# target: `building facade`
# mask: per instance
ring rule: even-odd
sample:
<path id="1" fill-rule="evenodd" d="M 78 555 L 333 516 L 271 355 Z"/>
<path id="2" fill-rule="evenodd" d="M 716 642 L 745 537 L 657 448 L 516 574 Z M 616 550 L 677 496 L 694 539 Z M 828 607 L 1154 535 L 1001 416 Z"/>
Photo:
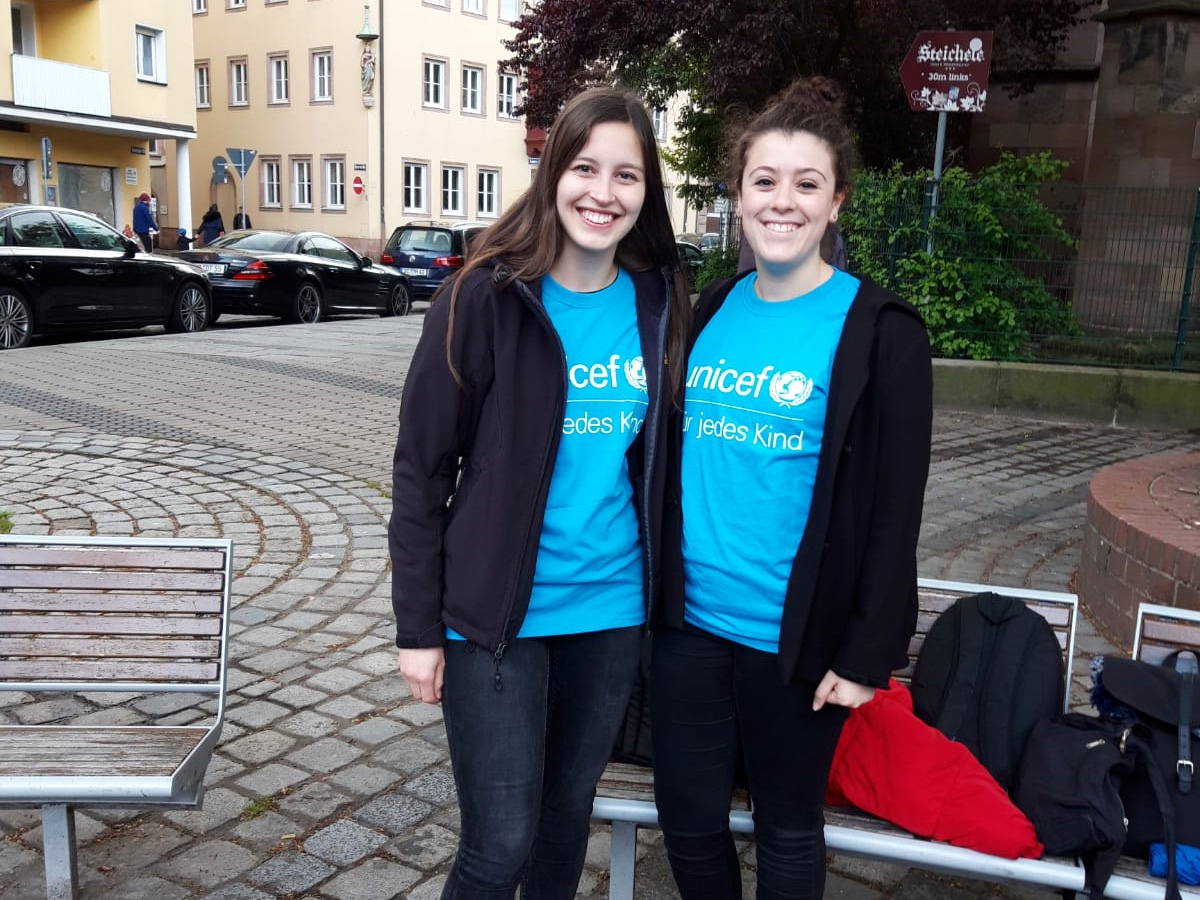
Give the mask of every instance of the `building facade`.
<path id="1" fill-rule="evenodd" d="M 0 44 L 11 46 L 10 64 L 0 68 L 0 202 L 50 203 L 92 211 L 119 228 L 131 221 L 133 204 L 141 193 L 151 194 L 160 221 L 191 217 L 189 144 L 196 136 L 196 113 L 191 91 L 193 50 L 189 0 L 160 0 L 150 3 L 133 0 L 0 0 Z M 167 151 L 174 161 L 173 177 L 168 179 L 163 165 Z"/>

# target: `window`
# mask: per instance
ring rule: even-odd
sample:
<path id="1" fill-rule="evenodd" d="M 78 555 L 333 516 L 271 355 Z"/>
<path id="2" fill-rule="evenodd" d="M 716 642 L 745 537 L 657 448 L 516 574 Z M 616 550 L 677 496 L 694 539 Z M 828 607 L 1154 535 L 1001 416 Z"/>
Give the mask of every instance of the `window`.
<path id="1" fill-rule="evenodd" d="M 316 101 L 332 101 L 332 50 L 321 50 L 312 52 L 312 91 L 311 100 Z"/>
<path id="2" fill-rule="evenodd" d="M 156 157 L 161 158 L 164 154 L 164 141 L 157 139 L 152 139 L 148 141 L 149 155 L 152 157 Z"/>
<path id="3" fill-rule="evenodd" d="M 269 59 L 269 95 L 271 104 L 281 104 L 288 103 L 290 98 L 289 83 L 289 62 L 287 56 L 274 56 Z"/>
<path id="4" fill-rule="evenodd" d="M 453 166 L 445 166 L 442 170 L 442 198 L 441 202 L 443 214 L 458 216 L 466 215 L 464 192 L 465 182 L 465 168 Z"/>
<path id="5" fill-rule="evenodd" d="M 282 195 L 281 186 L 281 164 L 279 158 L 263 158 L 260 164 L 260 175 L 262 182 L 262 202 L 264 207 L 280 207 Z"/>
<path id="6" fill-rule="evenodd" d="M 192 10 L 194 14 L 207 13 L 208 9 L 207 0 L 192 0 Z"/>
<path id="7" fill-rule="evenodd" d="M 519 16 L 519 0 L 500 0 L 499 13 L 500 20 L 511 22 L 516 20 Z"/>
<path id="8" fill-rule="evenodd" d="M 248 64 L 245 59 L 231 61 L 229 65 L 230 101 L 230 106 L 248 106 Z"/>
<path id="9" fill-rule="evenodd" d="M 444 108 L 446 104 L 445 92 L 446 84 L 446 63 L 440 60 L 432 59 L 424 59 L 423 106 Z"/>
<path id="10" fill-rule="evenodd" d="M 312 161 L 308 158 L 293 158 L 292 163 L 292 204 L 293 208 L 312 209 Z"/>
<path id="11" fill-rule="evenodd" d="M 478 172 L 477 193 L 477 213 L 480 218 L 498 216 L 499 170 L 479 168 Z"/>
<path id="12" fill-rule="evenodd" d="M 227 9 L 244 9 L 246 5 L 246 0 L 227 0 Z"/>
<path id="13" fill-rule="evenodd" d="M 327 158 L 323 160 L 325 184 L 324 209 L 345 209 L 345 162 L 344 158 Z"/>
<path id="14" fill-rule="evenodd" d="M 483 0 L 462 0 L 462 11 L 465 13 L 480 15 L 484 14 Z"/>
<path id="15" fill-rule="evenodd" d="M 428 176 L 428 164 L 405 162 L 404 167 L 404 212 L 409 213 L 421 213 L 427 211 L 426 195 Z"/>
<path id="16" fill-rule="evenodd" d="M 195 77 L 196 107 L 201 108 L 211 108 L 211 79 L 209 63 L 200 63 L 195 65 Z"/>
<path id="17" fill-rule="evenodd" d="M 515 118 L 517 82 L 517 75 L 501 72 L 498 77 L 497 110 L 498 117 L 505 118 Z"/>
<path id="18" fill-rule="evenodd" d="M 666 139 L 667 112 L 665 108 L 655 108 L 652 115 L 653 129 L 656 139 L 662 141 Z"/>
<path id="19" fill-rule="evenodd" d="M 139 80 L 160 83 L 165 83 L 164 33 L 160 30 L 144 26 L 135 26 L 137 62 L 137 76 Z"/>
<path id="20" fill-rule="evenodd" d="M 482 114 L 482 97 L 483 69 L 475 66 L 464 66 L 462 70 L 462 112 L 477 114 Z"/>
<path id="21" fill-rule="evenodd" d="M 448 8 L 448 0 L 423 0 L 428 5 Z"/>

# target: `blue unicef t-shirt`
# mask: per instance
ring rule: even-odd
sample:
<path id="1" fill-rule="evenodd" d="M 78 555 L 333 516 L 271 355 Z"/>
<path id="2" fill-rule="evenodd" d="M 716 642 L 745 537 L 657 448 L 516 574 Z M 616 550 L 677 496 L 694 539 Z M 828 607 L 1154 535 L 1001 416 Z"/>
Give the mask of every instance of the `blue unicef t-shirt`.
<path id="1" fill-rule="evenodd" d="M 807 523 L 823 434 L 832 364 L 847 313 L 858 288 L 859 280 L 837 269 L 827 281 L 805 295 L 783 302 L 768 302 L 757 297 L 755 273 L 739 281 L 698 338 L 689 358 L 684 411 L 682 469 L 683 553 L 686 584 L 685 621 L 713 634 L 762 651 L 777 653 L 784 598 L 795 554 Z"/>

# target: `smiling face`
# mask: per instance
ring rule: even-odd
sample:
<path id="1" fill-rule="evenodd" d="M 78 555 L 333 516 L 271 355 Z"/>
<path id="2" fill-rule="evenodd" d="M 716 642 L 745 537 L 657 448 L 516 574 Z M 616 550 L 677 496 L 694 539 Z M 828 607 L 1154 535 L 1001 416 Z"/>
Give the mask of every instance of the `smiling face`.
<path id="1" fill-rule="evenodd" d="M 603 122 L 593 126 L 583 147 L 569 163 L 556 185 L 556 211 L 564 234 L 559 263 L 612 264 L 619 243 L 634 227 L 644 203 L 646 178 L 643 150 L 632 125 L 619 122 Z"/>
<path id="2" fill-rule="evenodd" d="M 833 153 L 825 141 L 808 132 L 768 131 L 758 136 L 747 149 L 746 162 L 739 188 L 743 235 L 749 242 L 760 270 L 815 272 L 820 265 L 820 243 L 828 224 L 836 220 L 843 196 L 836 191 Z"/>

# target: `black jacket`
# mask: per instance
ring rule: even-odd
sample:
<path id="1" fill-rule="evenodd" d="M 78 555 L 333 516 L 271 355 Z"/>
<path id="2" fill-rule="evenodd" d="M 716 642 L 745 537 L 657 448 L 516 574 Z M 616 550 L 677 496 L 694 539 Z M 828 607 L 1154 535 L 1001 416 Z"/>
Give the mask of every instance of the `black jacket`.
<path id="1" fill-rule="evenodd" d="M 850 680 L 883 688 L 892 670 L 904 666 L 917 612 L 916 553 L 930 454 L 932 419 L 932 364 L 927 332 L 915 308 L 864 278 L 848 313 L 833 364 L 826 421 L 808 522 L 790 573 L 781 626 L 779 658 L 783 681 L 820 680 L 829 669 Z M 670 441 L 671 460 L 664 530 L 663 601 L 656 621 L 681 628 L 684 610 L 679 464 L 681 429 L 673 420 Z M 698 301 L 692 342 L 724 302 L 736 279 L 723 279 L 708 286 Z"/>
<path id="2" fill-rule="evenodd" d="M 453 356 L 464 385 L 456 384 L 445 359 L 449 312 L 448 289 L 431 306 L 405 382 L 393 468 L 392 512 L 388 532 L 398 647 L 412 648 L 442 645 L 446 626 L 498 654 L 516 636 L 528 608 L 543 517 L 565 412 L 567 366 L 560 340 L 542 306 L 539 283 L 499 285 L 504 271 L 481 268 L 470 273 L 460 292 L 455 313 Z M 658 456 L 667 423 L 663 392 L 669 282 L 663 273 L 634 273 L 638 325 L 647 379 L 648 407 L 642 432 L 627 454 L 642 534 L 647 602 L 656 593 L 665 475 Z"/>

